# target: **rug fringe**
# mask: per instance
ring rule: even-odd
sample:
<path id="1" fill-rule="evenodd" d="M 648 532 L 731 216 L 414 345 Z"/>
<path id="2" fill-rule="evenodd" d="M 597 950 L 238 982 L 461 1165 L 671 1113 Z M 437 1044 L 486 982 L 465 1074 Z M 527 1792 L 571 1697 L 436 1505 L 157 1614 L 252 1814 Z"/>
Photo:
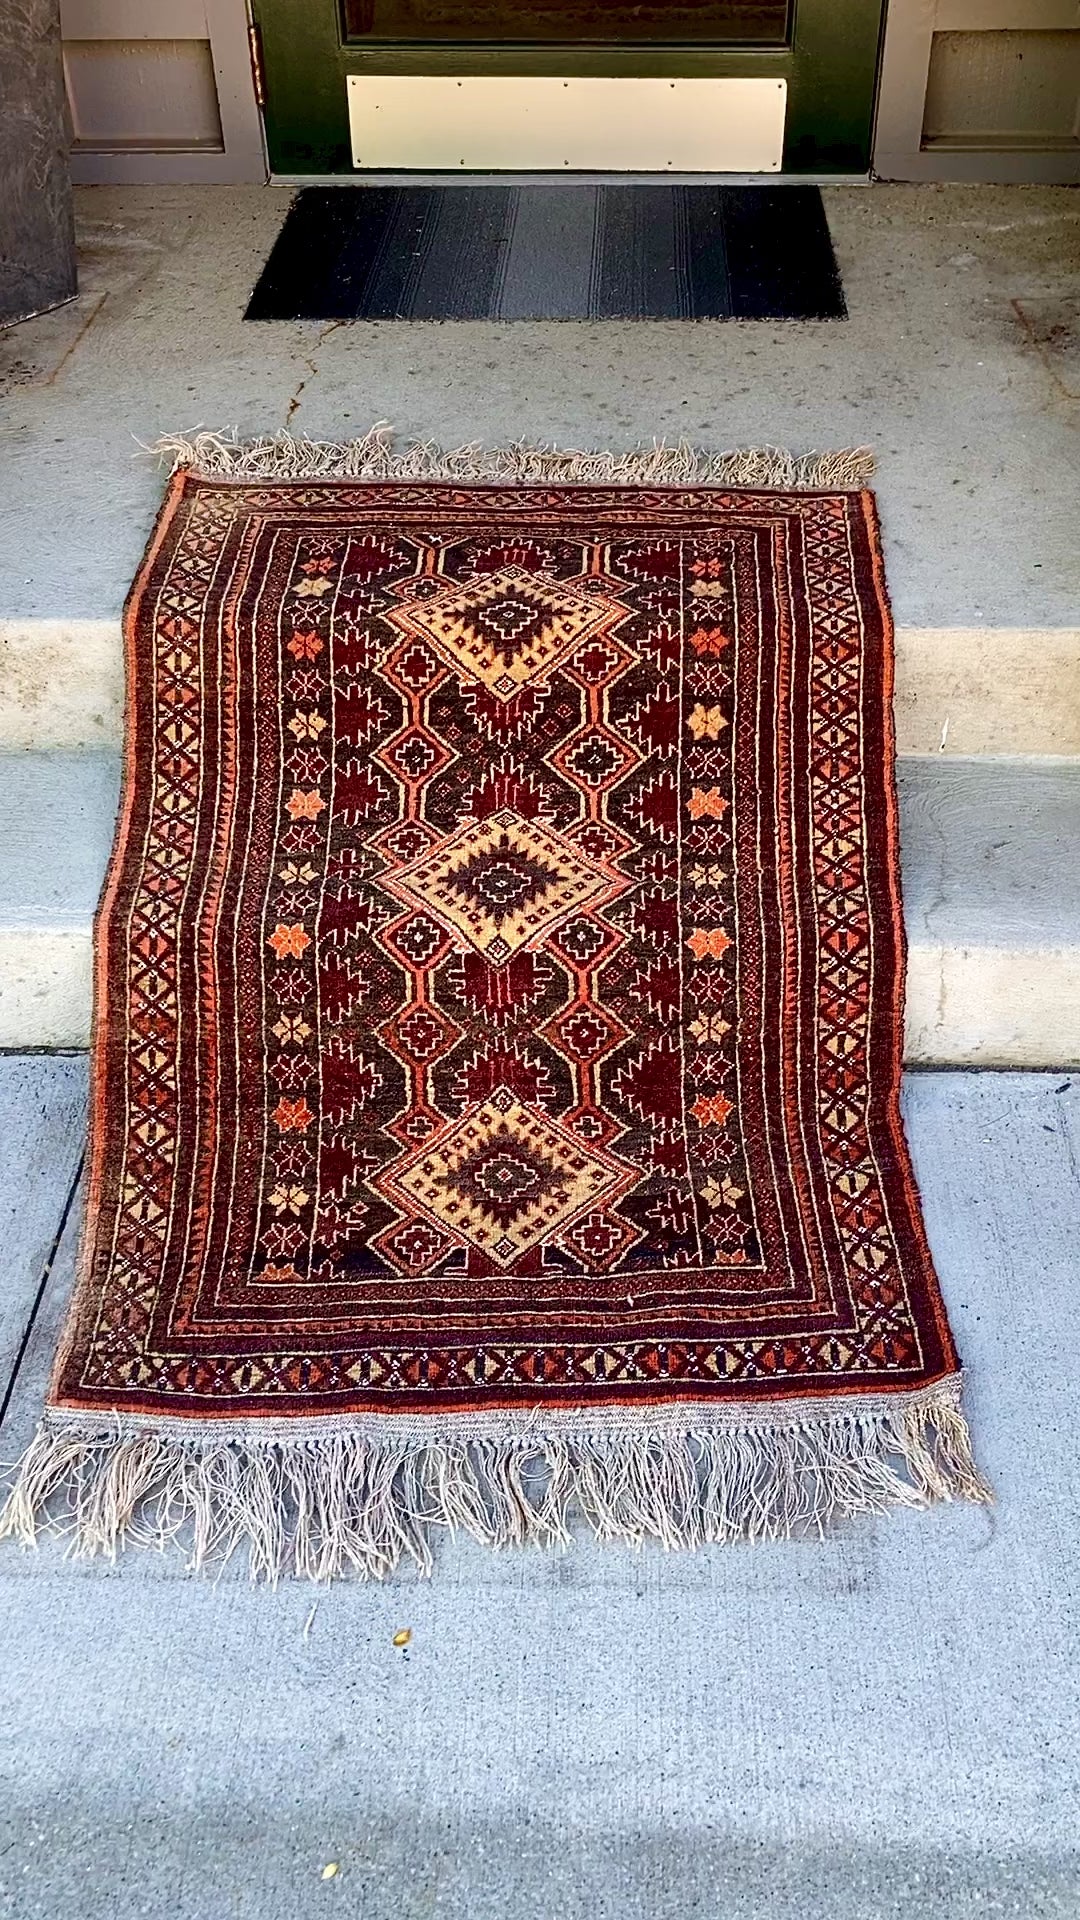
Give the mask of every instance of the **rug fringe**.
<path id="1" fill-rule="evenodd" d="M 711 453 L 682 442 L 659 441 L 624 454 L 561 449 L 518 442 L 495 450 L 474 442 L 448 451 L 429 441 L 417 441 L 396 453 L 392 427 L 381 421 L 361 438 L 341 443 L 314 441 L 282 432 L 243 441 L 234 430 L 165 436 L 148 449 L 174 472 L 183 469 L 208 479 L 247 481 L 290 481 L 326 479 L 475 482 L 517 484 L 711 486 L 789 491 L 858 489 L 868 484 L 874 468 L 873 454 L 866 447 L 797 456 L 776 446 Z"/>
<path id="2" fill-rule="evenodd" d="M 958 1499 L 987 1502 L 991 1496 L 975 1465 L 955 1378 L 893 1406 L 884 1400 L 801 1416 L 748 1412 L 735 1423 L 667 1425 L 650 1430 L 624 1418 L 610 1429 L 537 1431 L 518 1425 L 474 1437 L 462 1422 L 454 1435 L 429 1438 L 415 1420 L 401 1436 L 393 1420 L 290 1439 L 279 1422 L 267 1441 L 252 1426 L 220 1435 L 202 1425 L 194 1436 L 116 1421 L 104 1432 L 47 1416 L 21 1462 L 0 1519 L 0 1534 L 34 1546 L 40 1532 L 66 1534 L 76 1555 L 114 1557 L 121 1546 L 183 1546 L 194 1569 L 222 1562 L 246 1546 L 252 1579 L 273 1582 L 288 1572 L 323 1582 L 345 1573 L 383 1579 L 405 1559 L 430 1574 L 433 1531 L 441 1528 L 498 1548 L 529 1543 L 566 1546 L 579 1515 L 601 1540 L 689 1549 L 707 1543 L 819 1534 L 845 1517 Z"/>

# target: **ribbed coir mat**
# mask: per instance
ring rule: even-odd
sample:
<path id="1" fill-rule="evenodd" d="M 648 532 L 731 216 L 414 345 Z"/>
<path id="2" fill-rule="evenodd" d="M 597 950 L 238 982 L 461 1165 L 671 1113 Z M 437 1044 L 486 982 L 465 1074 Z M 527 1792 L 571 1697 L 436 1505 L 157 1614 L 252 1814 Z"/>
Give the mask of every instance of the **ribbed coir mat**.
<path id="1" fill-rule="evenodd" d="M 180 462 L 127 608 L 128 740 L 122 813 L 98 922 L 89 1193 L 77 1288 L 40 1432 L 22 1463 L 3 1524 L 24 1539 L 53 1520 L 86 1552 L 177 1538 L 197 1563 L 246 1545 L 256 1575 L 386 1573 L 405 1554 L 427 1568 L 434 1533 L 454 1529 L 495 1544 L 566 1541 L 580 1521 L 605 1539 L 678 1545 L 818 1530 L 834 1518 L 986 1492 L 972 1462 L 952 1346 L 898 1113 L 904 973 L 890 705 L 891 643 L 875 511 L 860 458 L 637 456 L 391 452 L 385 433 L 350 448 L 202 440 L 174 449 Z"/>
<path id="2" fill-rule="evenodd" d="M 671 319 L 839 319 L 847 313 L 820 193 L 816 187 L 719 187 L 711 185 L 645 185 L 469 186 L 459 183 L 445 187 L 401 186 L 310 188 L 296 196 L 245 314 L 248 319 L 566 320 Z"/>

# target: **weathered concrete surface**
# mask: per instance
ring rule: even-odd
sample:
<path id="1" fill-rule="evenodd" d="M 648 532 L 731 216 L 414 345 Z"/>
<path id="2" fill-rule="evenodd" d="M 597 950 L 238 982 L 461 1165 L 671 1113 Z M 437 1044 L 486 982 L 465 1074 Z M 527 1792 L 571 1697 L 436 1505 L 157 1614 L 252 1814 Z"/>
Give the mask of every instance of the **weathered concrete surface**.
<path id="1" fill-rule="evenodd" d="M 0 1048 L 86 1048 L 90 1042 L 93 968 L 92 929 L 88 920 L 78 927 L 0 927 Z"/>
<path id="2" fill-rule="evenodd" d="M 120 765 L 117 756 L 97 753 L 59 754 L 45 752 L 0 756 L 0 815 L 4 822 L 0 875 L 0 925 L 12 929 L 86 929 L 96 903 L 111 843 L 120 785 Z"/>
<path id="3" fill-rule="evenodd" d="M 897 710 L 901 753 L 959 752 L 1080 754 L 1080 462 L 1075 458 L 1080 405 L 1064 388 L 1047 342 L 1021 314 L 1058 312 L 1080 289 L 1080 197 L 1068 189 L 894 187 L 826 193 L 853 317 L 845 325 L 245 325 L 242 307 L 288 202 L 282 189 L 85 189 L 78 194 L 83 292 L 73 306 L 0 338 L 0 391 L 8 394 L 0 442 L 0 746 L 78 747 L 118 742 L 122 693 L 118 614 L 160 498 L 162 477 L 138 446 L 176 427 L 235 425 L 250 433 L 281 427 L 337 438 L 389 417 L 403 435 L 623 446 L 665 434 L 715 445 L 775 441 L 800 447 L 862 441 L 876 447 L 890 586 L 898 629 Z"/>
<path id="4" fill-rule="evenodd" d="M 1062 391 L 1012 302 L 1071 298 L 1080 286 L 1080 197 L 1066 188 L 879 187 L 825 193 L 852 316 L 846 324 L 667 324 L 244 325 L 241 311 L 288 204 L 281 188 L 82 189 L 77 200 L 89 263 L 110 289 L 57 373 L 12 392 L 2 436 L 4 506 L 11 516 L 0 559 L 0 619 L 115 619 L 153 518 L 162 485 L 153 467 L 133 458 L 137 442 L 198 424 L 256 433 L 283 427 L 336 439 L 390 418 L 403 436 L 623 447 L 661 435 L 709 444 L 874 445 L 895 617 L 902 628 L 1076 629 L 1080 596 L 1080 466 L 1075 457 L 1078 402 Z"/>
<path id="5" fill-rule="evenodd" d="M 906 1014 L 906 1056 L 911 1063 L 985 1065 L 1080 1063 L 1080 763 L 941 758 L 900 764 L 905 916 L 910 944 Z"/>
<path id="6" fill-rule="evenodd" d="M 61 66 L 59 0 L 5 0 L 0 16 L 0 327 L 69 300 L 76 291 L 75 240 L 67 149 L 66 109 Z"/>
<path id="7" fill-rule="evenodd" d="M 1016 301 L 1017 309 L 1048 369 L 1066 397 L 1080 400 L 1080 297 L 1051 299 L 1032 298 Z"/>
<path id="8" fill-rule="evenodd" d="M 92 996 L 92 920 L 111 844 L 120 778 L 119 758 L 102 753 L 68 754 L 44 752 L 0 755 L 0 816 L 5 822 L 0 844 L 0 1047 L 85 1047 L 89 1043 Z"/>
<path id="9" fill-rule="evenodd" d="M 937 758 L 900 760 L 902 862 L 909 945 L 906 1055 L 910 1064 L 1069 1065 L 1080 1059 L 1080 762 Z M 92 916 L 108 855 L 119 783 L 119 764 L 115 754 L 50 752 L 0 755 L 0 815 L 9 825 L 0 846 L 0 1046 L 86 1046 L 90 1027 Z"/>
<path id="10" fill-rule="evenodd" d="M 910 940 L 922 945 L 929 936 L 957 945 L 985 943 L 990 923 L 1001 947 L 1021 949 L 1035 941 L 1046 948 L 1065 948 L 1080 935 L 1080 860 L 1075 857 L 1080 838 L 1080 763 L 942 758 L 899 766 L 905 910 Z"/>
<path id="11" fill-rule="evenodd" d="M 908 1078 L 904 1100 L 929 1233 L 967 1373 L 966 1396 L 980 1459 L 998 1494 L 993 1513 L 960 1507 L 851 1526 L 831 1541 L 639 1556 L 583 1543 L 564 1556 L 490 1553 L 445 1542 L 431 1583 L 252 1590 L 237 1566 L 216 1583 L 189 1579 L 178 1559 L 131 1553 L 117 1568 L 0 1548 L 0 1909 L 17 1920 L 285 1920 L 330 1911 L 381 1920 L 914 1920 L 1075 1920 L 1080 1907 L 1080 1688 L 1075 1657 L 1080 1579 L 1075 1361 L 1062 1332 L 1075 1312 L 1080 1086 L 1063 1078 L 929 1074 Z M 10 1455 L 33 1428 L 70 1279 L 75 1225 L 70 1218 L 0 1443 Z M 407 1655 L 391 1645 L 401 1626 L 413 1629 Z M 23 1186 L 7 1192 L 16 1221 Z"/>
<path id="12" fill-rule="evenodd" d="M 119 619 L 0 620 L 0 750 L 119 748 L 122 742 L 124 687 L 122 639 Z"/>

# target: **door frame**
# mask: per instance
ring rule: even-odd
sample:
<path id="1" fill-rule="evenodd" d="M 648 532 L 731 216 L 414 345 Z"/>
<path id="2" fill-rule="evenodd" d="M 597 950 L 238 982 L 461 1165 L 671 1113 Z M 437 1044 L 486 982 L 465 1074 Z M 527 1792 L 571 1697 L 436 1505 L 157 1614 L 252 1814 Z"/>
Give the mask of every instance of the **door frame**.
<path id="1" fill-rule="evenodd" d="M 537 45 L 509 45 L 343 41 L 338 0 L 252 0 L 254 19 L 261 38 L 265 94 L 264 116 L 271 174 L 288 180 L 358 175 L 352 164 L 346 89 L 347 75 L 492 75 L 715 77 L 735 76 L 786 79 L 789 91 L 782 172 L 803 177 L 866 177 L 869 172 L 876 82 L 886 0 L 792 0 L 793 24 L 785 47 Z"/>
<path id="2" fill-rule="evenodd" d="M 1075 142 L 1058 146 L 1006 147 L 979 146 L 976 140 L 962 147 L 945 147 L 923 140 L 923 122 L 934 36 L 936 32 L 963 31 L 1080 29 L 1077 0 L 891 0 L 883 49 L 874 157 L 874 173 L 885 180 L 1023 183 L 1071 183 L 1080 181 L 1080 149 Z"/>
<path id="3" fill-rule="evenodd" d="M 228 183 L 265 182 L 268 171 L 253 76 L 246 0 L 111 0 L 59 0 L 63 42 L 208 41 L 221 128 L 221 149 L 163 146 L 75 144 L 70 155 L 71 178 L 75 184 L 132 183 Z"/>

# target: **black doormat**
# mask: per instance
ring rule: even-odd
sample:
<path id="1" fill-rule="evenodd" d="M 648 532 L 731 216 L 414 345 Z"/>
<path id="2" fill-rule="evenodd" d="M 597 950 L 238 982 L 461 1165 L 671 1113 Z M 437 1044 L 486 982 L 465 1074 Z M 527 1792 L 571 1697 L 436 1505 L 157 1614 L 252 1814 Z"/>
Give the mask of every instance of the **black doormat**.
<path id="1" fill-rule="evenodd" d="M 567 185 L 552 186 L 382 186 L 309 188 L 298 193 L 247 308 L 247 319 L 567 320 L 666 319 L 827 319 L 847 317 L 843 293 L 819 190 L 808 186 Z"/>

